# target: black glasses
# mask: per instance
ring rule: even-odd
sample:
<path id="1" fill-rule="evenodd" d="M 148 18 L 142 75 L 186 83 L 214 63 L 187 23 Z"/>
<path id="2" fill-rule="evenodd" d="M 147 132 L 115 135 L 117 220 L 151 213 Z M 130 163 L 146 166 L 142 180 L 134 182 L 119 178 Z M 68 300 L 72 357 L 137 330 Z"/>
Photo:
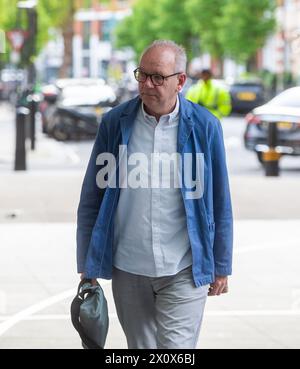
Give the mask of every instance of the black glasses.
<path id="1" fill-rule="evenodd" d="M 178 72 L 167 76 L 164 76 L 159 74 L 153 73 L 155 74 L 150 74 L 146 73 L 139 68 L 138 68 L 134 70 L 134 74 L 135 78 L 138 82 L 142 82 L 142 83 L 146 82 L 147 78 L 150 77 L 151 81 L 154 86 L 159 86 L 163 85 L 165 79 L 176 75 L 182 74 L 182 72 Z"/>

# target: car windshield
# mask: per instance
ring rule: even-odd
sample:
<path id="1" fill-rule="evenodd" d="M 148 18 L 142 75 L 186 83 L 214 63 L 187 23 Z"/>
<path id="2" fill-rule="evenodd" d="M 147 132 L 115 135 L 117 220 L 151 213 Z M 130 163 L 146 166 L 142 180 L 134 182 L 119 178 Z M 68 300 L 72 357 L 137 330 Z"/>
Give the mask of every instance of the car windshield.
<path id="1" fill-rule="evenodd" d="M 262 91 L 264 88 L 262 84 L 255 83 L 251 82 L 238 82 L 231 85 L 231 91 L 245 91 L 245 90 L 249 91 L 253 91 L 258 93 Z"/>
<path id="2" fill-rule="evenodd" d="M 300 108 L 300 88 L 296 87 L 297 88 L 293 88 L 286 90 L 278 95 L 274 98 L 267 104 L 271 105 L 276 106 L 295 107 Z"/>

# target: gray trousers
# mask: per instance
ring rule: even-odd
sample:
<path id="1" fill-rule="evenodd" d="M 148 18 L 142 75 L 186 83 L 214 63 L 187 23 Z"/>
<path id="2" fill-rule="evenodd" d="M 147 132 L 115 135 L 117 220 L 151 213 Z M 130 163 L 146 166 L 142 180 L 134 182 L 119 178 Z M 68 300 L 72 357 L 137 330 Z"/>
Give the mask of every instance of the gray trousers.
<path id="1" fill-rule="evenodd" d="M 192 268 L 190 267 L 173 276 L 160 277 L 154 278 L 137 275 L 129 273 L 113 268 L 112 281 L 112 288 L 117 314 L 127 340 L 128 349 L 192 349 L 196 348 L 201 326 L 209 285 L 196 288 L 192 278 Z"/>

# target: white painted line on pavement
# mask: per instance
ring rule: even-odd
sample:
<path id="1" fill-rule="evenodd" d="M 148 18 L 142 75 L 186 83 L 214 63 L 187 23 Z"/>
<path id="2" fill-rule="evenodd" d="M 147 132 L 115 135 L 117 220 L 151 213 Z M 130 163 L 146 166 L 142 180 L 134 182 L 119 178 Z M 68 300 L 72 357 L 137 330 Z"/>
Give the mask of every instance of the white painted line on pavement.
<path id="1" fill-rule="evenodd" d="M 74 164 L 75 166 L 75 164 L 79 164 L 80 162 L 80 157 L 76 154 L 74 150 L 68 147 L 66 148 L 65 148 L 67 155 L 71 161 L 73 165 Z"/>
<path id="2" fill-rule="evenodd" d="M 70 290 L 66 291 L 55 296 L 53 296 L 36 304 L 33 305 L 26 309 L 19 312 L 5 320 L 4 322 L 0 324 L 0 336 L 2 336 L 5 332 L 18 323 L 28 317 L 48 307 L 68 298 L 72 296 L 75 296 L 76 292 L 77 292 L 75 288 Z"/>
<path id="3" fill-rule="evenodd" d="M 235 311 L 209 311 L 204 314 L 207 316 L 300 316 L 300 310 L 239 310 Z"/>
<path id="4" fill-rule="evenodd" d="M 243 317 L 248 316 L 270 316 L 268 317 L 277 316 L 288 316 L 295 317 L 300 316 L 300 310 L 236 310 L 232 311 L 208 311 L 204 314 L 207 316 L 216 317 L 226 317 L 226 316 L 230 317 L 239 316 Z M 38 315 L 28 316 L 22 319 L 22 321 L 40 321 L 71 320 L 70 314 L 62 314 L 42 315 Z M 118 317 L 116 313 L 112 313 L 108 315 L 110 319 L 114 319 Z M 11 317 L 7 317 L 0 316 L 0 321 L 4 321 L 10 319 Z"/>
<path id="5" fill-rule="evenodd" d="M 259 251 L 272 250 L 277 249 L 281 249 L 282 251 L 282 243 L 276 245 L 275 243 L 269 244 L 265 243 L 264 245 L 263 243 L 257 246 L 252 246 L 242 247 L 238 249 L 234 249 L 233 252 L 235 254 L 242 254 L 250 252 Z M 298 241 L 294 241 L 289 243 L 286 241 L 284 245 L 285 249 L 289 247 L 299 247 Z"/>
<path id="6" fill-rule="evenodd" d="M 0 324 L 0 337 L 8 330 L 18 323 L 28 318 L 36 313 L 41 311 L 59 302 L 76 295 L 78 289 L 71 289 L 46 299 L 23 310 L 19 312 L 12 316 L 11 316 L 4 320 L 4 322 Z M 109 281 L 100 282 L 102 287 L 111 282 Z"/>
<path id="7" fill-rule="evenodd" d="M 226 149 L 228 149 L 242 147 L 242 139 L 239 137 L 235 136 L 231 136 L 231 137 L 226 138 L 225 137 L 224 142 Z"/>
<path id="8" fill-rule="evenodd" d="M 36 314 L 38 315 L 28 316 L 21 320 L 24 321 L 44 321 L 67 320 L 71 321 L 71 317 L 70 314 Z M 117 314 L 116 313 L 112 313 L 108 315 L 110 319 L 114 319 L 117 318 Z M 4 321 L 12 317 L 8 316 L 0 316 L 0 321 Z"/>

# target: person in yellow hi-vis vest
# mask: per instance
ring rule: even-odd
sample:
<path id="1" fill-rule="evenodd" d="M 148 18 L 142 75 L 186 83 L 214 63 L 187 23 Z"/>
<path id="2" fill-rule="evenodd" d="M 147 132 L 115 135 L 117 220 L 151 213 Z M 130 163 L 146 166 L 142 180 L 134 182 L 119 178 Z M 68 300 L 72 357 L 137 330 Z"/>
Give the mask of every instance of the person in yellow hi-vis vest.
<path id="1" fill-rule="evenodd" d="M 208 69 L 204 69 L 201 73 L 201 80 L 197 83 L 189 88 L 186 94 L 186 98 L 189 100 L 206 108 L 219 119 L 223 117 L 228 116 L 232 110 L 231 99 L 229 92 L 220 86 L 217 85 L 212 79 L 212 72 Z"/>

